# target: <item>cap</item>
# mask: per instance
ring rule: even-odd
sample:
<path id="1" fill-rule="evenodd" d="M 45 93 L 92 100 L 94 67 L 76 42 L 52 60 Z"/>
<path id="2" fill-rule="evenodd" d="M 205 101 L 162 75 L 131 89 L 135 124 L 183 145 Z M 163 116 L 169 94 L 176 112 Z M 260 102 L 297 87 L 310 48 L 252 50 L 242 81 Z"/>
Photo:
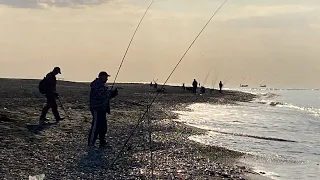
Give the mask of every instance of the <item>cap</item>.
<path id="1" fill-rule="evenodd" d="M 55 67 L 53 70 L 53 71 L 58 73 L 61 74 L 61 69 L 59 67 Z"/>
<path id="2" fill-rule="evenodd" d="M 100 72 L 98 76 L 100 77 L 101 76 L 108 76 L 109 78 L 110 75 L 106 73 L 108 72 L 103 71 L 101 72 Z"/>

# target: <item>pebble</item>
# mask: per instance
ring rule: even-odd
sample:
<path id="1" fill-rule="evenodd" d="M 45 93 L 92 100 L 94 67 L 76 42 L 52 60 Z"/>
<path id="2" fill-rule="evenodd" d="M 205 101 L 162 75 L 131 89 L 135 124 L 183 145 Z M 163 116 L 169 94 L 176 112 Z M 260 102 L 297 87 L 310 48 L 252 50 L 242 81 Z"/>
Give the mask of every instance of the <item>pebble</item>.
<path id="1" fill-rule="evenodd" d="M 123 104 L 114 109 L 108 117 L 110 122 L 110 129 L 108 123 L 108 130 L 107 137 L 114 150 L 110 150 L 94 151 L 92 156 L 85 150 L 87 135 L 88 123 L 83 123 L 84 120 L 91 121 L 91 114 L 82 113 L 79 117 L 79 121 L 67 121 L 61 122 L 61 127 L 50 127 L 44 131 L 42 135 L 37 140 L 26 142 L 33 147 L 25 148 L 20 148 L 26 141 L 19 136 L 26 133 L 16 134 L 10 138 L 14 139 L 18 137 L 14 147 L 9 147 L 14 151 L 6 151 L 5 154 L 12 159 L 7 158 L 8 162 L 16 167 L 5 174 L 20 179 L 25 173 L 20 176 L 16 169 L 26 169 L 21 172 L 36 173 L 44 171 L 48 174 L 48 179 L 56 178 L 57 179 L 91 179 L 150 179 L 150 154 L 148 151 L 148 144 L 145 144 L 146 150 L 139 147 L 144 145 L 144 141 L 139 135 L 135 134 L 127 147 L 129 151 L 125 150 L 113 167 L 106 171 L 110 158 L 112 161 L 128 136 L 129 130 L 134 125 L 133 120 L 140 114 L 128 104 Z M 218 179 L 227 178 L 240 179 L 241 171 L 241 167 L 235 167 L 221 163 L 216 160 L 228 153 L 220 149 L 217 153 L 215 148 L 202 148 L 205 150 L 198 150 L 203 147 L 198 144 L 188 140 L 191 133 L 195 134 L 199 132 L 195 129 L 173 122 L 170 120 L 165 120 L 163 124 L 154 124 L 155 131 L 153 137 L 155 167 L 156 179 L 184 178 L 185 179 L 205 179 L 210 175 L 209 179 L 217 178 Z M 78 110 L 75 109 L 87 108 L 86 99 L 80 98 L 76 103 L 74 98 L 79 98 L 83 94 L 83 90 L 76 88 L 72 89 L 72 94 L 63 91 L 61 87 L 61 94 L 68 97 L 66 107 L 71 115 L 76 115 Z M 154 119 L 165 119 L 167 106 L 160 111 L 158 105 L 155 105 L 150 113 Z M 160 100 L 159 103 L 165 102 L 161 105 L 176 104 L 176 100 L 182 99 L 186 102 L 193 101 L 193 97 L 189 99 L 182 96 L 177 99 L 175 94 L 170 100 Z M 24 159 L 16 155 L 19 153 L 24 155 L 25 149 L 32 149 L 33 154 L 31 158 L 26 156 Z M 2 147 L 10 146 L 9 140 L 1 139 Z M 208 149 L 213 156 L 209 158 L 202 155 L 206 153 Z M 21 127 L 25 127 L 24 119 L 29 120 L 23 117 L 19 117 L 23 122 Z M 137 97 L 129 95 L 127 98 L 132 99 Z M 137 99 L 145 98 L 142 93 Z M 21 163 L 17 163 L 17 158 L 21 159 Z M 10 105 L 9 109 L 14 109 Z M 177 136 L 175 132 L 180 132 Z M 30 110 L 33 114 L 34 109 Z M 0 168 L 4 168 L 2 164 Z M 36 121 L 38 117 L 33 120 Z"/>
<path id="2" fill-rule="evenodd" d="M 226 178 L 230 178 L 230 175 L 227 173 L 223 173 L 222 176 Z"/>

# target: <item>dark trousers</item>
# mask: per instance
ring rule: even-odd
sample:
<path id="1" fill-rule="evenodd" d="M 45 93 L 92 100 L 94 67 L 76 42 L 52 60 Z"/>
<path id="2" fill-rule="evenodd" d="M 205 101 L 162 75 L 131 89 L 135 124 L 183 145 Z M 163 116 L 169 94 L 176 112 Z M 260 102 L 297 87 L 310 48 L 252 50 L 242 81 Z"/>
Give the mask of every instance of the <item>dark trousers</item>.
<path id="1" fill-rule="evenodd" d="M 91 110 L 91 111 L 93 118 L 91 128 L 89 133 L 88 144 L 89 146 L 93 146 L 95 143 L 98 136 L 99 136 L 100 143 L 103 143 L 105 140 L 105 135 L 107 131 L 106 113 L 106 111 L 102 110 Z"/>
<path id="2" fill-rule="evenodd" d="M 48 94 L 46 95 L 47 101 L 47 103 L 45 107 L 43 108 L 42 113 L 40 117 L 41 121 L 43 119 L 45 119 L 47 113 L 50 108 L 52 109 L 52 112 L 56 120 L 60 120 L 60 116 L 58 111 L 58 107 L 56 101 L 56 96 L 53 94 Z"/>
<path id="3" fill-rule="evenodd" d="M 197 87 L 193 87 L 193 93 L 197 94 L 196 93 L 197 91 Z"/>

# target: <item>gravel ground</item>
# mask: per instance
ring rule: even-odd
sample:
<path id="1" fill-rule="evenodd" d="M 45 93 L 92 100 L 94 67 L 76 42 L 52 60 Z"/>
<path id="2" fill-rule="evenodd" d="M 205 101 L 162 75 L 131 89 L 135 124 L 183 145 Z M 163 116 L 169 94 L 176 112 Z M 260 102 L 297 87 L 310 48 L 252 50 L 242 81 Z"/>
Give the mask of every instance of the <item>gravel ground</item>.
<path id="1" fill-rule="evenodd" d="M 256 174 L 247 167 L 237 165 L 237 159 L 244 154 L 214 146 L 207 146 L 188 140 L 189 135 L 205 133 L 204 131 L 172 121 L 176 116 L 171 110 L 183 109 L 189 104 L 197 102 L 205 102 L 217 104 L 236 103 L 242 101 L 251 101 L 255 95 L 233 91 L 225 91 L 221 94 L 216 91 L 202 95 L 195 95 L 188 91 L 183 91 L 181 87 L 166 87 L 165 92 L 160 95 L 124 150 L 116 161 L 115 165 L 111 167 L 111 163 L 136 125 L 137 121 L 156 92 L 149 85 L 137 84 L 118 84 L 119 90 L 119 96 L 112 100 L 111 107 L 111 114 L 107 116 L 108 122 L 107 140 L 112 148 L 87 148 L 87 141 L 88 133 L 91 123 L 91 116 L 88 106 L 88 100 L 90 88 L 88 83 L 58 82 L 58 88 L 62 102 L 71 118 L 55 124 L 51 112 L 47 115 L 53 122 L 43 126 L 38 125 L 38 119 L 45 101 L 44 97 L 37 91 L 38 80 L 0 79 L 0 145 L 1 149 L 0 157 L 1 165 L 0 176 L 4 179 L 26 179 L 31 175 L 45 174 L 45 179 L 152 179 L 151 167 L 154 167 L 153 175 L 155 179 L 246 179 L 246 173 Z M 148 119 L 152 124 L 152 145 L 153 163 L 150 162 L 150 148 Z M 65 115 L 60 107 L 60 114 Z"/>

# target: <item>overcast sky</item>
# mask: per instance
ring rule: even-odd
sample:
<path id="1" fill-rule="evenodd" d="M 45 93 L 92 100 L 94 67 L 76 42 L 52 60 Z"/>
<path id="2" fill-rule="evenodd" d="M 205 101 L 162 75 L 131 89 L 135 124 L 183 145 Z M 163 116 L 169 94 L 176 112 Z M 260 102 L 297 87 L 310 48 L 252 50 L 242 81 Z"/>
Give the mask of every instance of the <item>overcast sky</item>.
<path id="1" fill-rule="evenodd" d="M 190 84 L 195 77 L 202 84 L 209 70 L 213 69 L 206 83 L 210 87 L 214 75 L 218 75 L 218 80 L 225 80 L 231 77 L 227 85 L 249 84 L 253 85 L 266 84 L 270 86 L 311 87 L 320 87 L 320 62 L 319 58 L 320 50 L 320 0 L 229 0 L 211 22 L 196 42 L 171 78 L 170 83 L 183 83 Z M 60 66 L 63 74 L 59 76 L 71 81 L 90 81 L 94 79 L 100 70 L 105 70 L 114 77 L 130 39 L 139 21 L 150 2 L 150 0 L 0 0 L 0 77 L 41 78 L 55 66 Z M 154 79 L 158 79 L 163 82 L 198 33 L 223 0 L 155 0 L 139 29 L 128 53 L 118 78 L 119 82 L 149 82 Z"/>

